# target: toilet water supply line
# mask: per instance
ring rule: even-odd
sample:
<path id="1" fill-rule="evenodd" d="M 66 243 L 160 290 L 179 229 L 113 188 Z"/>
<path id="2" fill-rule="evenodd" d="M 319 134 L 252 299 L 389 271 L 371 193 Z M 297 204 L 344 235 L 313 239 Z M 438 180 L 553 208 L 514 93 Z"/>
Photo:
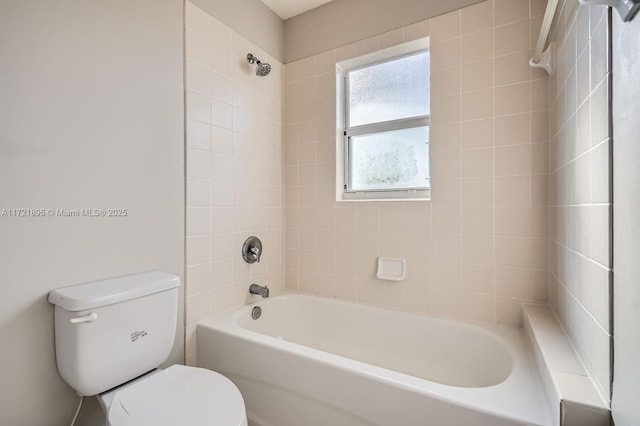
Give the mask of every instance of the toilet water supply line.
<path id="1" fill-rule="evenodd" d="M 75 423 L 77 419 L 83 403 L 84 396 L 80 396 L 79 403 L 72 421 L 71 422 L 70 426 L 74 426 Z"/>

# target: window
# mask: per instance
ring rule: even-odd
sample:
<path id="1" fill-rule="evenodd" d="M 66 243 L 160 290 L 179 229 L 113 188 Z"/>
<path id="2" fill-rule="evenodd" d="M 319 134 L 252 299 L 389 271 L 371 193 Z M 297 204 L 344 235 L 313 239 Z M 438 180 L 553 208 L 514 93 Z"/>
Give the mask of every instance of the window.
<path id="1" fill-rule="evenodd" d="M 429 175 L 430 57 L 425 39 L 337 64 L 338 71 L 343 78 L 340 93 L 344 107 L 341 118 L 344 124 L 342 142 L 342 158 L 338 165 L 342 170 L 338 170 L 339 199 L 429 199 L 430 182 Z"/>

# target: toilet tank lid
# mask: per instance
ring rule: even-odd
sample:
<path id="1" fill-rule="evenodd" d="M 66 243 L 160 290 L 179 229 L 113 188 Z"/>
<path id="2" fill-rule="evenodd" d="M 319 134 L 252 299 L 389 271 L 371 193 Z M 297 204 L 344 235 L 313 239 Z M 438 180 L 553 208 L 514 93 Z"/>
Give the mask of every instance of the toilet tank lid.
<path id="1" fill-rule="evenodd" d="M 57 289 L 50 292 L 48 298 L 49 302 L 59 307 L 72 312 L 96 308 L 126 301 L 175 288 L 180 286 L 180 277 L 176 275 L 155 271 L 130 275 L 98 281 Z"/>

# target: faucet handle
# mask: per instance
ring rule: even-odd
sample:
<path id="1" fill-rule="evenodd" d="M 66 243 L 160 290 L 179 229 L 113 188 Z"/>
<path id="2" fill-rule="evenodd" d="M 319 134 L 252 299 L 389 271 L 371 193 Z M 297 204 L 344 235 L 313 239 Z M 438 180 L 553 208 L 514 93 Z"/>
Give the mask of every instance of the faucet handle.
<path id="1" fill-rule="evenodd" d="M 262 244 L 259 238 L 255 236 L 250 236 L 244 243 L 242 249 L 242 254 L 243 258 L 247 263 L 251 263 L 260 262 L 260 258 L 262 253 Z"/>
<path id="2" fill-rule="evenodd" d="M 254 261 L 259 263 L 260 262 L 261 252 L 259 247 L 251 247 L 249 251 L 251 256 L 253 257 Z"/>

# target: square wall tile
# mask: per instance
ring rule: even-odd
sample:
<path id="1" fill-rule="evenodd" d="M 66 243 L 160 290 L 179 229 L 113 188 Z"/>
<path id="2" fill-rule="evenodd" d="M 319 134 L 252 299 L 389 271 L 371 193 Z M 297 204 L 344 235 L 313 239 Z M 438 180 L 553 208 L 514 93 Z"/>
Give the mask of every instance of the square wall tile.
<path id="1" fill-rule="evenodd" d="M 461 46 L 459 37 L 448 40 L 439 42 L 433 42 L 430 47 L 431 65 L 432 70 L 435 70 L 444 68 L 448 68 L 460 65 L 460 50 Z"/>
<path id="2" fill-rule="evenodd" d="M 462 65 L 460 79 L 460 88 L 461 92 L 465 92 L 484 89 L 492 88 L 494 83 L 493 78 L 493 61 L 492 58 L 481 60 Z"/>
<path id="3" fill-rule="evenodd" d="M 462 94 L 461 99 L 461 119 L 464 121 L 486 119 L 493 116 L 493 92 L 490 88 L 489 89 L 481 90 Z"/>
<path id="4" fill-rule="evenodd" d="M 460 36 L 460 11 L 449 12 L 431 19 L 431 38 L 432 42 L 438 42 L 455 38 Z"/>
<path id="5" fill-rule="evenodd" d="M 530 112 L 531 104 L 530 82 L 526 82 L 505 86 L 497 87 L 495 91 L 495 113 L 497 116 L 506 115 L 510 115 L 520 113 L 526 113 Z"/>
<path id="6" fill-rule="evenodd" d="M 501 55 L 512 53 L 529 49 L 530 26 L 528 20 L 521 20 L 516 22 L 494 28 L 494 54 L 498 56 Z M 513 1 L 514 4 L 521 0 L 504 0 L 505 3 Z"/>
<path id="7" fill-rule="evenodd" d="M 493 118 L 484 119 L 461 122 L 461 135 L 462 147 L 463 149 L 484 148 L 489 148 L 494 146 L 494 127 Z"/>
<path id="8" fill-rule="evenodd" d="M 461 9 L 461 29 L 462 35 L 473 33 L 484 30 L 492 29 L 493 25 L 493 9 L 494 5 L 492 1 L 484 1 L 474 5 Z"/>
<path id="9" fill-rule="evenodd" d="M 523 144 L 528 144 L 530 141 L 532 116 L 527 113 L 523 113 L 519 114 L 515 114 L 495 118 L 495 142 L 496 146 Z"/>
<path id="10" fill-rule="evenodd" d="M 502 176 L 529 175 L 531 171 L 530 168 L 531 158 L 529 145 L 512 145 L 514 146 L 497 147 L 495 150 L 495 172 L 496 176 Z"/>
<path id="11" fill-rule="evenodd" d="M 462 299 L 462 317 L 474 321 L 495 322 L 496 320 L 496 300 L 493 296 L 480 294 L 468 293 L 461 295 Z"/>
<path id="12" fill-rule="evenodd" d="M 493 47 L 492 30 L 485 30 L 476 33 L 463 36 L 461 40 L 461 59 L 463 64 L 489 59 L 493 57 Z"/>
<path id="13" fill-rule="evenodd" d="M 494 0 L 494 22 L 496 26 L 508 24 L 519 21 L 525 20 L 529 18 L 529 0 Z"/>
<path id="14" fill-rule="evenodd" d="M 529 81 L 530 77 L 530 65 L 529 67 L 530 52 L 526 50 L 524 51 L 516 52 L 494 58 L 494 84 L 497 86 L 512 84 Z M 540 80 L 539 84 L 543 86 L 546 91 L 547 80 Z M 535 109 L 540 109 L 539 107 Z"/>

